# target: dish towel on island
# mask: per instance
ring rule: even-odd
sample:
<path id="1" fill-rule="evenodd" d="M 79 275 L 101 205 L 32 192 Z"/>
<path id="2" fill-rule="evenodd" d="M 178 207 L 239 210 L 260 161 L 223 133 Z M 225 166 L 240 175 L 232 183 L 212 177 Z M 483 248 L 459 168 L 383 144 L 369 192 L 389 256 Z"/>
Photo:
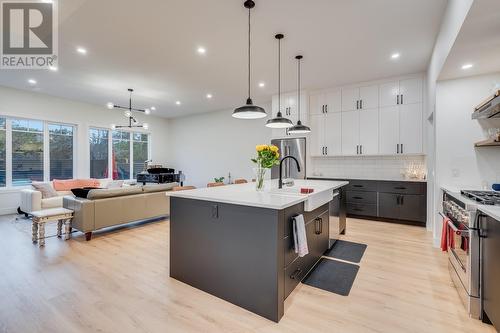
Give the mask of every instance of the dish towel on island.
<path id="1" fill-rule="evenodd" d="M 295 252 L 300 256 L 298 257 L 303 257 L 309 253 L 308 250 L 306 231 L 304 218 L 302 214 L 292 217 L 293 221 L 293 228 L 294 244 Z"/>

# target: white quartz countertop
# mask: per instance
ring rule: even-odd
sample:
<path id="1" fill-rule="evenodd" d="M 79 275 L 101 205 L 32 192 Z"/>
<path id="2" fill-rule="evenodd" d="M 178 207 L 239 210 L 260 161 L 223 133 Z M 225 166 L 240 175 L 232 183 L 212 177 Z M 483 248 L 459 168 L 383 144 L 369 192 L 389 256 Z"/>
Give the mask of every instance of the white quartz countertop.
<path id="1" fill-rule="evenodd" d="M 269 180 L 265 182 L 265 187 L 264 191 L 256 191 L 255 187 L 255 183 L 237 184 L 215 187 L 173 192 L 167 192 L 167 196 L 209 201 L 248 206 L 275 209 L 283 209 L 305 201 L 311 196 L 318 193 L 326 191 L 332 191 L 348 184 L 348 182 L 344 181 L 301 180 L 294 180 L 295 184 L 293 188 L 287 188 L 285 185 L 282 193 L 278 188 L 278 180 Z M 291 193 L 290 189 L 299 189 L 302 188 L 311 188 L 315 191 L 310 194 Z"/>
<path id="2" fill-rule="evenodd" d="M 487 215 L 498 221 L 500 221 L 500 206 L 481 205 L 481 206 L 478 207 L 478 210 Z"/>

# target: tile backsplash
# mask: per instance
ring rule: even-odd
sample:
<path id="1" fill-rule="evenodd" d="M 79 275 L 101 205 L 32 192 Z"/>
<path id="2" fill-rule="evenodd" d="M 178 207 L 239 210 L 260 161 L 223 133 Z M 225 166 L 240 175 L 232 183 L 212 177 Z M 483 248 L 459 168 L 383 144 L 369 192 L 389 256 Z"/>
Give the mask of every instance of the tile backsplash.
<path id="1" fill-rule="evenodd" d="M 425 177 L 426 165 L 426 161 L 425 156 L 417 155 L 419 156 L 377 156 L 370 157 L 366 156 L 358 157 L 346 157 L 312 158 L 310 167 L 308 172 L 309 176 L 319 176 L 333 178 L 337 178 L 394 180 L 402 180 L 406 178 L 405 175 L 409 170 L 421 170 L 420 173 Z"/>

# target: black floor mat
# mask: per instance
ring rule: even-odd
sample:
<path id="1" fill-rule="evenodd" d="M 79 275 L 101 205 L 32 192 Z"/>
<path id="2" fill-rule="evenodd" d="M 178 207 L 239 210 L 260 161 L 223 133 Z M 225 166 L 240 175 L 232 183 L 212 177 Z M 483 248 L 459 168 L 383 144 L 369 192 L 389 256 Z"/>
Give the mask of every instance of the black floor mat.
<path id="1" fill-rule="evenodd" d="M 325 253 L 324 256 L 356 263 L 359 263 L 368 245 L 340 240 L 336 240 L 332 248 Z"/>
<path id="2" fill-rule="evenodd" d="M 303 281 L 304 284 L 344 296 L 348 296 L 349 294 L 359 269 L 358 265 L 322 258 L 313 270 Z"/>

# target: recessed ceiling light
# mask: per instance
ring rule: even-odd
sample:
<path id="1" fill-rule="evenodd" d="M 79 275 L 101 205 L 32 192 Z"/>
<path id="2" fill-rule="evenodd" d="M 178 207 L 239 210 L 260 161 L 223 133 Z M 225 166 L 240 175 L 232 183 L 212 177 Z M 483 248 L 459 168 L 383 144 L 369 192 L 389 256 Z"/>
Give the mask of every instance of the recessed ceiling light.
<path id="1" fill-rule="evenodd" d="M 206 96 L 207 99 L 210 99 L 214 96 L 212 94 L 208 93 Z"/>
<path id="2" fill-rule="evenodd" d="M 175 104 L 177 105 L 181 105 L 181 102 L 180 101 L 176 101 Z"/>
<path id="3" fill-rule="evenodd" d="M 36 85 L 37 83 L 38 82 L 34 79 L 28 79 L 28 83 L 31 85 Z"/>
<path id="4" fill-rule="evenodd" d="M 400 53 L 394 53 L 391 55 L 391 59 L 396 59 L 400 58 Z"/>
<path id="5" fill-rule="evenodd" d="M 259 82 L 258 86 L 262 88 L 265 87 L 265 83 L 263 82 Z"/>
<path id="6" fill-rule="evenodd" d="M 114 107 L 114 103 L 110 102 L 109 101 L 106 105 L 108 109 L 113 109 Z"/>
<path id="7" fill-rule="evenodd" d="M 150 109 L 153 111 L 157 110 L 156 109 L 155 105 L 154 107 L 153 105 Z"/>
<path id="8" fill-rule="evenodd" d="M 58 67 L 54 66 L 49 66 L 49 70 L 54 71 L 58 71 Z"/>
<path id="9" fill-rule="evenodd" d="M 464 71 L 465 70 L 469 69 L 473 67 L 473 64 L 467 63 L 469 64 L 465 64 L 461 67 Z"/>
<path id="10" fill-rule="evenodd" d="M 145 112 L 146 115 L 149 115 L 151 112 L 152 111 L 148 108 L 146 108 L 144 112 Z"/>
<path id="11" fill-rule="evenodd" d="M 197 52 L 200 54 L 204 54 L 206 53 L 206 49 L 203 47 L 198 47 Z"/>
<path id="12" fill-rule="evenodd" d="M 81 47 L 77 47 L 76 51 L 81 54 L 85 54 L 83 55 L 87 54 L 87 50 L 85 48 Z"/>

